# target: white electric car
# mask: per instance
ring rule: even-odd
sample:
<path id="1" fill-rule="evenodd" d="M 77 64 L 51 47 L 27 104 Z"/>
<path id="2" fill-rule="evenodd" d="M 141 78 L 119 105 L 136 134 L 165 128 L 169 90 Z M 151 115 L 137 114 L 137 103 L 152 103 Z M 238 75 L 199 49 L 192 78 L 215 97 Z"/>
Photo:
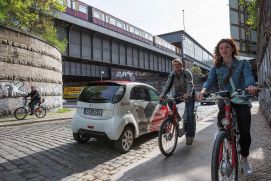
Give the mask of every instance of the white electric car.
<path id="1" fill-rule="evenodd" d="M 155 88 L 146 84 L 136 82 L 118 81 L 105 81 L 101 82 L 94 82 L 89 84 L 82 90 L 77 103 L 77 110 L 75 115 L 72 120 L 71 127 L 73 132 L 73 136 L 76 141 L 80 143 L 86 143 L 90 138 L 97 137 L 104 137 L 115 141 L 115 145 L 117 149 L 124 153 L 130 150 L 135 138 L 139 137 L 140 135 L 154 131 L 158 131 L 160 125 L 169 112 L 168 107 L 159 104 L 159 94 Z"/>

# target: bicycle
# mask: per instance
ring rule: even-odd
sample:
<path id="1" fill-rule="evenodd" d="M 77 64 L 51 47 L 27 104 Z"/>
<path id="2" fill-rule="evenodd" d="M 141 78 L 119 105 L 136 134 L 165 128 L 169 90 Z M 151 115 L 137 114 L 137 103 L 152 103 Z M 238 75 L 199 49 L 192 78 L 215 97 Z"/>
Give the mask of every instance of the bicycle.
<path id="1" fill-rule="evenodd" d="M 178 137 L 182 137 L 186 132 L 186 113 L 187 111 L 185 107 L 184 115 L 181 117 L 178 113 L 176 104 L 178 103 L 178 104 L 186 101 L 186 100 L 179 97 L 175 98 L 167 97 L 165 99 L 161 100 L 161 104 L 166 104 L 170 110 L 170 111 L 167 117 L 163 122 L 160 127 L 158 137 L 158 142 L 159 148 L 162 154 L 168 157 L 172 155 L 175 150 L 177 145 Z M 196 119 L 197 115 L 196 113 L 198 105 L 196 105 L 194 109 L 194 116 Z"/>
<path id="2" fill-rule="evenodd" d="M 223 127 L 216 137 L 213 148 L 212 152 L 211 169 L 211 175 L 212 181 L 227 180 L 237 181 L 238 179 L 239 164 L 241 156 L 240 151 L 239 138 L 240 136 L 237 124 L 236 110 L 232 107 L 231 100 L 234 96 L 245 95 L 243 90 L 237 90 L 232 94 L 228 91 L 221 91 L 213 94 L 211 100 L 217 101 L 218 100 L 223 100 L 225 104 L 224 108 L 225 110 L 225 117 L 220 121 Z M 250 97 L 249 94 L 245 96 Z"/>
<path id="3" fill-rule="evenodd" d="M 24 100 L 24 104 L 23 106 L 16 109 L 15 108 L 14 115 L 17 120 L 21 120 L 25 119 L 28 113 L 32 111 L 31 110 L 27 103 L 29 99 L 24 99 L 25 101 Z M 41 106 L 40 104 L 44 103 L 44 98 L 42 98 L 40 102 L 36 105 L 34 109 L 34 114 L 35 112 L 36 117 L 41 118 L 45 117 L 46 113 L 46 111 L 45 107 Z"/>

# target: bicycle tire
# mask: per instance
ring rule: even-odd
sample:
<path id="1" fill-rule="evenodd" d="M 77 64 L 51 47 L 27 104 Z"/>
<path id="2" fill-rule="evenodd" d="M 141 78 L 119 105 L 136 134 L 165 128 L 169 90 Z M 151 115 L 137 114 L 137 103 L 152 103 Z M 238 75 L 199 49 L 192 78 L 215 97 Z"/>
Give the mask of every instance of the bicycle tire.
<path id="1" fill-rule="evenodd" d="M 173 118 L 168 118 L 161 124 L 158 136 L 158 142 L 159 148 L 162 154 L 168 157 L 172 155 L 176 148 L 178 139 L 178 127 L 176 122 L 171 119 Z M 173 141 L 173 144 L 170 149 L 166 149 L 165 146 L 165 141 Z M 167 140 L 163 141 L 163 139 L 164 138 Z"/>
<path id="2" fill-rule="evenodd" d="M 14 113 L 14 117 L 18 120 L 22 120 L 26 118 L 24 117 L 26 117 L 28 112 L 26 108 L 24 107 L 20 107 L 16 109 L 15 109 Z"/>
<path id="3" fill-rule="evenodd" d="M 35 112 L 34 110 L 36 116 L 39 118 L 41 118 L 45 117 L 46 113 L 46 111 L 45 107 L 41 106 L 37 106 L 39 107 L 35 108 Z"/>
<path id="4" fill-rule="evenodd" d="M 226 140 L 227 142 L 228 138 L 228 134 L 224 131 L 221 131 L 217 136 L 214 145 L 212 153 L 211 168 L 211 173 L 212 181 L 215 181 L 224 180 L 225 177 L 227 180 L 238 181 L 238 161 L 236 148 L 234 153 L 235 155 L 235 159 L 236 165 L 233 169 L 230 161 L 232 160 L 232 155 L 233 147 L 228 144 L 227 144 L 230 149 L 231 150 L 224 153 L 225 146 L 224 141 Z M 227 159 L 223 158 L 223 157 L 225 153 Z M 235 141 L 233 143 L 235 146 Z M 222 177 L 224 179 L 219 179 Z M 220 154 L 222 153 L 223 155 Z"/>

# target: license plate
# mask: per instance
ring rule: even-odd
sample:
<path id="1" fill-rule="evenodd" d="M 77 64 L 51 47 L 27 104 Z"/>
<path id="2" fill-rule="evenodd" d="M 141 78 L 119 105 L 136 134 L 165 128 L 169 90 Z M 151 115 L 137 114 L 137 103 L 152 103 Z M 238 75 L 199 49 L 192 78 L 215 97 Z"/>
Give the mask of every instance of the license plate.
<path id="1" fill-rule="evenodd" d="M 102 109 L 97 109 L 89 108 L 85 108 L 84 110 L 84 114 L 88 115 L 97 116 L 102 116 Z"/>

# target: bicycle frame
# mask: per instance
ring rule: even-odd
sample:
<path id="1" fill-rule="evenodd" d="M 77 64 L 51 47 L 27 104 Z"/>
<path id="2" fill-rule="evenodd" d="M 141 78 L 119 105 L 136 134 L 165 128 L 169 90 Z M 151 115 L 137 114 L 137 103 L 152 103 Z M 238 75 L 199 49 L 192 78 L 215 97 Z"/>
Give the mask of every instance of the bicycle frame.
<path id="1" fill-rule="evenodd" d="M 221 121 L 224 126 L 224 130 L 227 134 L 229 138 L 229 144 L 231 144 L 232 148 L 232 153 L 231 151 L 232 157 L 232 164 L 233 168 L 235 168 L 237 164 L 236 162 L 237 158 L 236 160 L 237 155 L 234 153 L 237 153 L 236 147 L 236 143 L 238 144 L 236 141 L 235 137 L 237 132 L 238 132 L 236 114 L 234 107 L 233 109 L 229 97 L 225 97 L 227 98 L 223 98 L 223 100 L 225 104 L 224 108 L 225 114 L 225 118 L 221 120 Z M 220 147 L 220 152 L 218 161 L 218 165 L 222 160 L 223 150 L 223 144 L 221 144 Z"/>

